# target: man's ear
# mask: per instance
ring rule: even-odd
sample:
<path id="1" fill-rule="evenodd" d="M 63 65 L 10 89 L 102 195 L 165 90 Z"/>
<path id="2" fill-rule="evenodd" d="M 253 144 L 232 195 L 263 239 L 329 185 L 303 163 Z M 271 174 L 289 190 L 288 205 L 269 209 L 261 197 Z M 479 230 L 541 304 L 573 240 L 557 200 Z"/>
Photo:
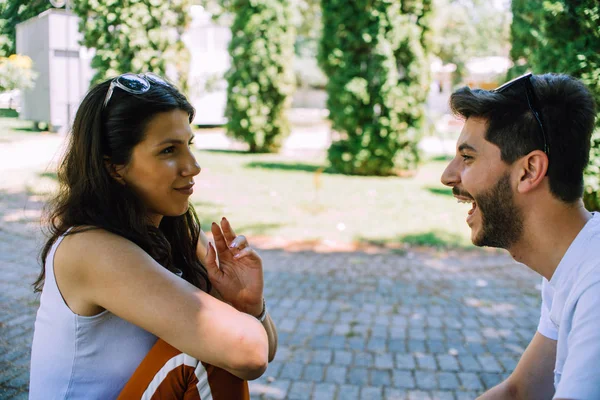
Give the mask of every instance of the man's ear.
<path id="1" fill-rule="evenodd" d="M 526 193 L 539 187 L 546 176 L 549 164 L 547 155 L 542 150 L 534 150 L 518 161 L 519 165 L 519 181 L 517 189 L 520 193 Z"/>
<path id="2" fill-rule="evenodd" d="M 104 156 L 103 158 L 104 164 L 105 167 L 110 176 L 118 182 L 123 185 L 127 184 L 126 183 L 123 177 L 120 172 L 124 167 L 123 165 L 119 165 L 113 164 L 108 156 Z"/>

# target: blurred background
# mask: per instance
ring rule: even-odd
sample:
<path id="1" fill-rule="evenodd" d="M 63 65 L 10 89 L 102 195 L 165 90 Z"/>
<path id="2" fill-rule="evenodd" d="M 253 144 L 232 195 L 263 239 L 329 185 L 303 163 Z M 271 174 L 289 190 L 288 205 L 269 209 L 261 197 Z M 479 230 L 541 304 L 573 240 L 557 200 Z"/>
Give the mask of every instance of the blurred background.
<path id="1" fill-rule="evenodd" d="M 250 236 L 276 238 L 281 241 L 323 242 L 345 244 L 469 246 L 468 231 L 461 212 L 452 204 L 450 191 L 439 184 L 439 175 L 452 152 L 463 122 L 449 114 L 448 99 L 453 90 L 464 85 L 490 89 L 525 71 L 569 73 L 583 80 L 599 97 L 600 87 L 598 4 L 594 1 L 431 0 L 356 2 L 337 0 L 188 0 L 117 2 L 110 1 L 16 0 L 0 2 L 0 137 L 5 143 L 54 136 L 57 147 L 68 132 L 78 104 L 92 83 L 126 72 L 152 71 L 170 78 L 190 99 L 197 110 L 194 126 L 198 133 L 196 144 L 203 171 L 193 200 L 205 224 L 225 214 Z M 586 202 L 589 208 L 598 208 L 598 141 L 587 178 Z M 36 193 L 50 193 L 54 185 L 51 166 L 45 175 L 26 180 Z M 55 156 L 50 147 L 42 146 L 48 157 Z"/>
<path id="2" fill-rule="evenodd" d="M 57 189 L 56 169 L 79 103 L 92 84 L 126 72 L 152 72 L 165 76 L 186 94 L 197 110 L 194 122 L 196 156 L 202 168 L 191 200 L 204 227 L 225 216 L 260 249 L 265 265 L 265 296 L 279 332 L 279 352 L 263 377 L 251 383 L 252 398 L 303 399 L 471 399 L 509 376 L 533 334 L 539 317 L 539 276 L 513 261 L 505 252 L 473 248 L 465 219 L 470 206 L 456 204 L 449 189 L 440 184 L 440 176 L 453 154 L 462 123 L 450 114 L 447 102 L 452 91 L 464 85 L 490 89 L 525 72 L 562 72 L 583 80 L 600 104 L 600 5 L 595 0 L 53 0 L 0 0 L 0 399 L 27 399 L 30 347 L 38 301 L 30 286 L 39 272 L 38 254 L 43 241 L 42 207 Z M 586 177 L 585 202 L 589 210 L 600 210 L 600 130 L 596 131 Z"/>

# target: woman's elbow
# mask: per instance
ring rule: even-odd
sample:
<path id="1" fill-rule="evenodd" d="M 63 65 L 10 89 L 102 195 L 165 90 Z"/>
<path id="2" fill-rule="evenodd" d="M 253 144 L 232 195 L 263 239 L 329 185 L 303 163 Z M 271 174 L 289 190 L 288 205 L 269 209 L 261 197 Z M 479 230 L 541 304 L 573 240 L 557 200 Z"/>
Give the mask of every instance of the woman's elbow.
<path id="1" fill-rule="evenodd" d="M 235 361 L 233 368 L 244 375 L 242 378 L 246 380 L 253 380 L 258 378 L 263 375 L 267 368 L 268 364 L 269 349 L 268 348 L 268 340 L 266 334 L 261 326 L 256 332 L 250 335 L 244 334 L 241 340 L 243 344 L 239 350 L 237 359 Z"/>

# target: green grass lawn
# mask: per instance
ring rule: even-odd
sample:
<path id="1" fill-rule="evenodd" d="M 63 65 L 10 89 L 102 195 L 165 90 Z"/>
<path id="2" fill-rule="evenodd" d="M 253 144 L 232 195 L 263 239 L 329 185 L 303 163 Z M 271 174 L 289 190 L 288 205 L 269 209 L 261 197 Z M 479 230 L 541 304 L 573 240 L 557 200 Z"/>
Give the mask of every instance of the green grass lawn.
<path id="1" fill-rule="evenodd" d="M 470 247 L 469 230 L 465 222 L 468 206 L 459 204 L 453 199 L 450 189 L 442 186 L 439 180 L 446 161 L 431 161 L 423 164 L 416 175 L 410 178 L 388 177 L 354 177 L 318 171 L 326 166 L 325 156 L 254 155 L 231 152 L 199 151 L 196 156 L 203 170 L 198 177 L 192 201 L 205 228 L 212 222 L 226 215 L 239 232 L 247 235 L 274 236 L 289 240 L 332 240 L 338 242 L 374 242 L 380 244 L 406 243 L 416 245 Z"/>
<path id="2" fill-rule="evenodd" d="M 0 109 L 0 144 L 5 143 L 9 143 L 15 141 L 33 137 L 33 135 L 39 135 L 41 132 L 33 128 L 33 122 L 20 120 L 17 118 L 18 114 L 15 110 L 9 109 Z"/>
<path id="3" fill-rule="evenodd" d="M 439 180 L 447 161 L 433 160 L 423 163 L 415 176 L 407 178 L 393 177 L 358 177 L 329 173 L 324 153 L 288 155 L 252 154 L 224 151 L 197 151 L 197 158 L 203 170 L 196 180 L 195 194 L 191 198 L 205 230 L 209 230 L 211 221 L 219 221 L 222 216 L 228 217 L 237 232 L 249 236 L 274 237 L 289 241 L 332 241 L 338 243 L 356 243 L 388 245 L 395 247 L 403 244 L 445 247 L 473 248 L 469 239 L 469 230 L 465 221 L 469 206 L 459 204 L 453 199 L 450 189 L 443 187 Z M 32 123 L 18 120 L 5 110 L 0 116 L 0 145 L 42 134 L 30 131 Z M 51 171 L 31 171 L 32 178 L 25 181 L 23 189 L 29 194 L 46 195 L 56 187 L 56 175 Z M 200 131 L 195 141 L 203 140 Z"/>

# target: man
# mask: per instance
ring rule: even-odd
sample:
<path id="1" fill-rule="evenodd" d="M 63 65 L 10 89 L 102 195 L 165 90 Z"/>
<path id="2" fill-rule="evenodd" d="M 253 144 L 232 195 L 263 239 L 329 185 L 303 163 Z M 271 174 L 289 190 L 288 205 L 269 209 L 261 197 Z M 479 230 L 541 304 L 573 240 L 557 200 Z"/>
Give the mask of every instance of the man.
<path id="1" fill-rule="evenodd" d="M 512 374 L 503 382 L 482 395 L 479 399 L 600 399 L 600 214 L 587 211 L 582 203 L 583 171 L 589 160 L 590 139 L 594 126 L 595 111 L 593 98 L 582 84 L 569 76 L 550 74 L 534 76 L 527 74 L 491 91 L 460 89 L 451 96 L 450 104 L 454 113 L 466 120 L 457 144 L 456 154 L 442 175 L 442 183 L 451 187 L 457 200 L 473 203 L 466 220 L 471 229 L 471 239 L 475 245 L 505 248 L 514 258 L 543 276 L 541 316 L 537 331 Z"/>

